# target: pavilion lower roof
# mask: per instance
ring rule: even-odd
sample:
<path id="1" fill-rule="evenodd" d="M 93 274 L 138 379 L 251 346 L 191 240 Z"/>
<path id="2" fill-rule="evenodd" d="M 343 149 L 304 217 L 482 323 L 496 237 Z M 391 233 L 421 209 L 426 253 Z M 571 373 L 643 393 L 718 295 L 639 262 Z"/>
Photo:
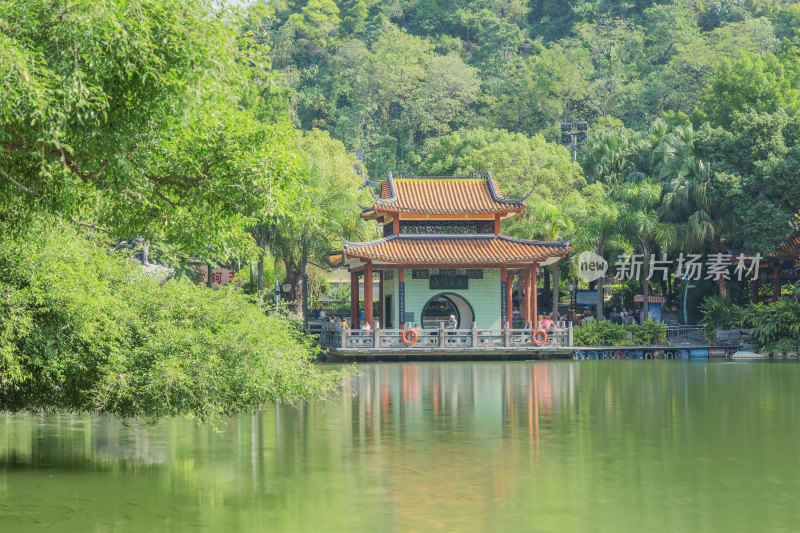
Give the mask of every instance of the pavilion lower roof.
<path id="1" fill-rule="evenodd" d="M 773 252 L 769 253 L 766 257 L 779 259 L 796 260 L 800 257 L 800 232 L 797 232 L 782 242 Z"/>
<path id="2" fill-rule="evenodd" d="M 541 263 L 553 258 L 563 258 L 570 251 L 566 241 L 534 241 L 490 234 L 446 235 L 401 234 L 363 243 L 352 243 L 346 242 L 342 258 L 331 255 L 331 262 L 347 263 L 349 259 L 395 264 L 426 265 L 511 265 Z"/>

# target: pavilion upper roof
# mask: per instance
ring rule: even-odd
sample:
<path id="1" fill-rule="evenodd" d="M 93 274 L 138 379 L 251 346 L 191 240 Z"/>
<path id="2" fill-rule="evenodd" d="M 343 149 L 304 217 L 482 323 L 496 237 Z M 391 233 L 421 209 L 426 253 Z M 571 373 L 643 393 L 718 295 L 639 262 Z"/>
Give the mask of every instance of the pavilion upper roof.
<path id="1" fill-rule="evenodd" d="M 505 199 L 489 173 L 473 173 L 467 176 L 426 177 L 420 176 L 410 176 L 404 173 L 394 176 L 389 172 L 387 179 L 380 182 L 380 195 L 375 195 L 375 206 L 364 211 L 365 218 L 372 218 L 379 212 L 395 212 L 413 214 L 460 215 L 483 214 L 496 214 L 507 215 L 521 212 L 525 207 L 525 199 Z"/>

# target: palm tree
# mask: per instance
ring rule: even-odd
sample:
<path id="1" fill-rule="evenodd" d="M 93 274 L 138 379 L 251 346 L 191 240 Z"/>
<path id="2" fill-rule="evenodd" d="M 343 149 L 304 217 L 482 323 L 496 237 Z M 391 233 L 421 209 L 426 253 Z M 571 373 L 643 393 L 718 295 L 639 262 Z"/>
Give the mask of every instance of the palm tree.
<path id="1" fill-rule="evenodd" d="M 676 130 L 670 155 L 660 167 L 658 172 L 664 191 L 661 209 L 662 218 L 673 223 L 676 231 L 676 242 L 684 249 L 701 251 L 710 249 L 712 253 L 722 253 L 724 249 L 723 241 L 737 223 L 733 211 L 716 193 L 717 176 L 710 165 L 698 159 L 694 151 L 694 133 L 690 125 Z M 721 277 L 717 280 L 720 294 L 724 299 L 727 295 L 726 279 Z"/>
<path id="2" fill-rule="evenodd" d="M 641 322 L 646 321 L 649 304 L 649 283 L 648 277 L 651 254 L 656 247 L 666 248 L 673 244 L 675 239 L 674 230 L 672 225 L 661 220 L 659 213 L 659 207 L 661 203 L 662 191 L 661 187 L 647 180 L 637 184 L 625 184 L 621 186 L 614 192 L 614 196 L 621 201 L 624 208 L 623 218 L 627 233 L 632 241 L 638 243 L 642 256 L 642 275 L 643 307 L 641 315 Z"/>
<path id="3" fill-rule="evenodd" d="M 535 195 L 528 200 L 527 212 L 535 216 L 518 216 L 511 219 L 508 231 L 510 235 L 523 238 L 556 241 L 565 238 L 574 233 L 575 223 L 568 213 L 566 208 L 551 201 Z M 560 261 L 552 266 L 552 291 L 553 304 L 552 308 L 553 320 L 557 319 L 558 300 L 560 296 L 559 287 L 559 273 Z M 546 283 L 548 278 L 544 278 Z"/>
<path id="4" fill-rule="evenodd" d="M 575 242 L 574 249 L 582 251 L 589 250 L 603 257 L 605 253 L 612 251 L 623 251 L 629 247 L 624 235 L 621 231 L 622 227 L 621 220 L 622 210 L 620 205 L 607 197 L 588 201 L 579 217 L 579 229 Z M 601 276 L 597 281 L 598 292 L 597 299 L 597 320 L 602 320 L 604 316 L 604 288 L 605 276 Z"/>
<path id="5" fill-rule="evenodd" d="M 635 153 L 644 141 L 640 135 L 621 128 L 604 128 L 588 137 L 582 160 L 582 164 L 588 182 L 600 182 L 613 187 L 624 180 L 641 180 L 644 176 L 636 164 Z"/>

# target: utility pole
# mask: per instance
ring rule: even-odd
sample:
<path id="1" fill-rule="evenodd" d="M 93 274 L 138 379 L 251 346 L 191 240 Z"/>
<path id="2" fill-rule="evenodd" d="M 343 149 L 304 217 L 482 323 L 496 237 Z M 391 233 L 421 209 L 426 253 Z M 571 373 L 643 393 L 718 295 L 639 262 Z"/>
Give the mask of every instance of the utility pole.
<path id="1" fill-rule="evenodd" d="M 566 122 L 561 124 L 561 144 L 571 148 L 573 157 L 573 161 L 577 161 L 577 151 L 578 145 L 583 143 L 586 140 L 588 132 L 588 123 L 584 122 L 579 122 L 576 124 L 577 130 L 573 130 L 572 123 Z"/>

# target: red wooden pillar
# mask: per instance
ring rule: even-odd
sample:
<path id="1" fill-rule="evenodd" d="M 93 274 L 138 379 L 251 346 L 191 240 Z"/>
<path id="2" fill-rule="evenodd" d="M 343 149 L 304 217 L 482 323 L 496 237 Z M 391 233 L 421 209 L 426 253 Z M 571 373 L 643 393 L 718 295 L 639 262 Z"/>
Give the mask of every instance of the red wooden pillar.
<path id="1" fill-rule="evenodd" d="M 780 264 L 777 260 L 772 263 L 773 275 L 773 301 L 777 301 L 779 299 L 781 290 L 780 271 Z"/>
<path id="2" fill-rule="evenodd" d="M 494 220 L 494 233 L 497 237 L 500 233 L 500 215 L 495 215 Z"/>
<path id="3" fill-rule="evenodd" d="M 395 235 L 399 235 L 400 233 L 399 215 L 397 214 L 396 213 L 392 220 L 393 228 L 393 234 Z"/>
<path id="4" fill-rule="evenodd" d="M 359 307 L 359 290 L 358 273 L 354 272 L 351 272 L 351 327 L 354 328 L 358 327 Z"/>
<path id="5" fill-rule="evenodd" d="M 507 276 L 507 271 L 505 267 L 501 265 L 500 269 L 501 293 L 501 307 L 500 311 L 501 315 L 501 328 L 505 328 L 505 320 L 502 319 L 505 317 L 507 318 L 505 301 L 504 300 L 506 296 Z"/>
<path id="6" fill-rule="evenodd" d="M 752 303 L 757 304 L 759 303 L 759 284 L 760 284 L 759 280 L 753 280 L 751 281 L 752 287 Z"/>
<path id="7" fill-rule="evenodd" d="M 373 324 L 373 288 L 372 265 L 368 263 L 364 272 L 364 315 L 365 323 L 370 325 L 371 328 Z"/>
<path id="8" fill-rule="evenodd" d="M 405 329 L 405 298 L 404 275 L 404 268 L 398 268 L 398 293 L 396 297 L 398 308 L 397 324 L 395 327 L 401 329 Z"/>
<path id="9" fill-rule="evenodd" d="M 381 329 L 385 327 L 385 315 L 384 302 L 384 271 L 379 271 L 379 299 L 378 312 L 380 325 Z"/>
<path id="10" fill-rule="evenodd" d="M 524 308 L 524 323 L 527 325 L 529 322 L 533 324 L 536 318 L 531 316 L 532 310 L 532 281 L 531 270 L 525 272 L 524 277 L 525 281 L 524 294 L 525 301 Z"/>
<path id="11" fill-rule="evenodd" d="M 531 311 L 532 323 L 535 329 L 538 325 L 537 323 L 538 319 L 538 283 L 537 278 L 538 272 L 538 264 L 531 265 L 529 277 L 532 279 L 531 286 Z"/>
<path id="12" fill-rule="evenodd" d="M 513 274 L 508 274 L 508 271 L 506 275 L 507 280 L 506 287 L 506 308 L 507 324 L 504 324 L 503 327 L 513 323 Z"/>

